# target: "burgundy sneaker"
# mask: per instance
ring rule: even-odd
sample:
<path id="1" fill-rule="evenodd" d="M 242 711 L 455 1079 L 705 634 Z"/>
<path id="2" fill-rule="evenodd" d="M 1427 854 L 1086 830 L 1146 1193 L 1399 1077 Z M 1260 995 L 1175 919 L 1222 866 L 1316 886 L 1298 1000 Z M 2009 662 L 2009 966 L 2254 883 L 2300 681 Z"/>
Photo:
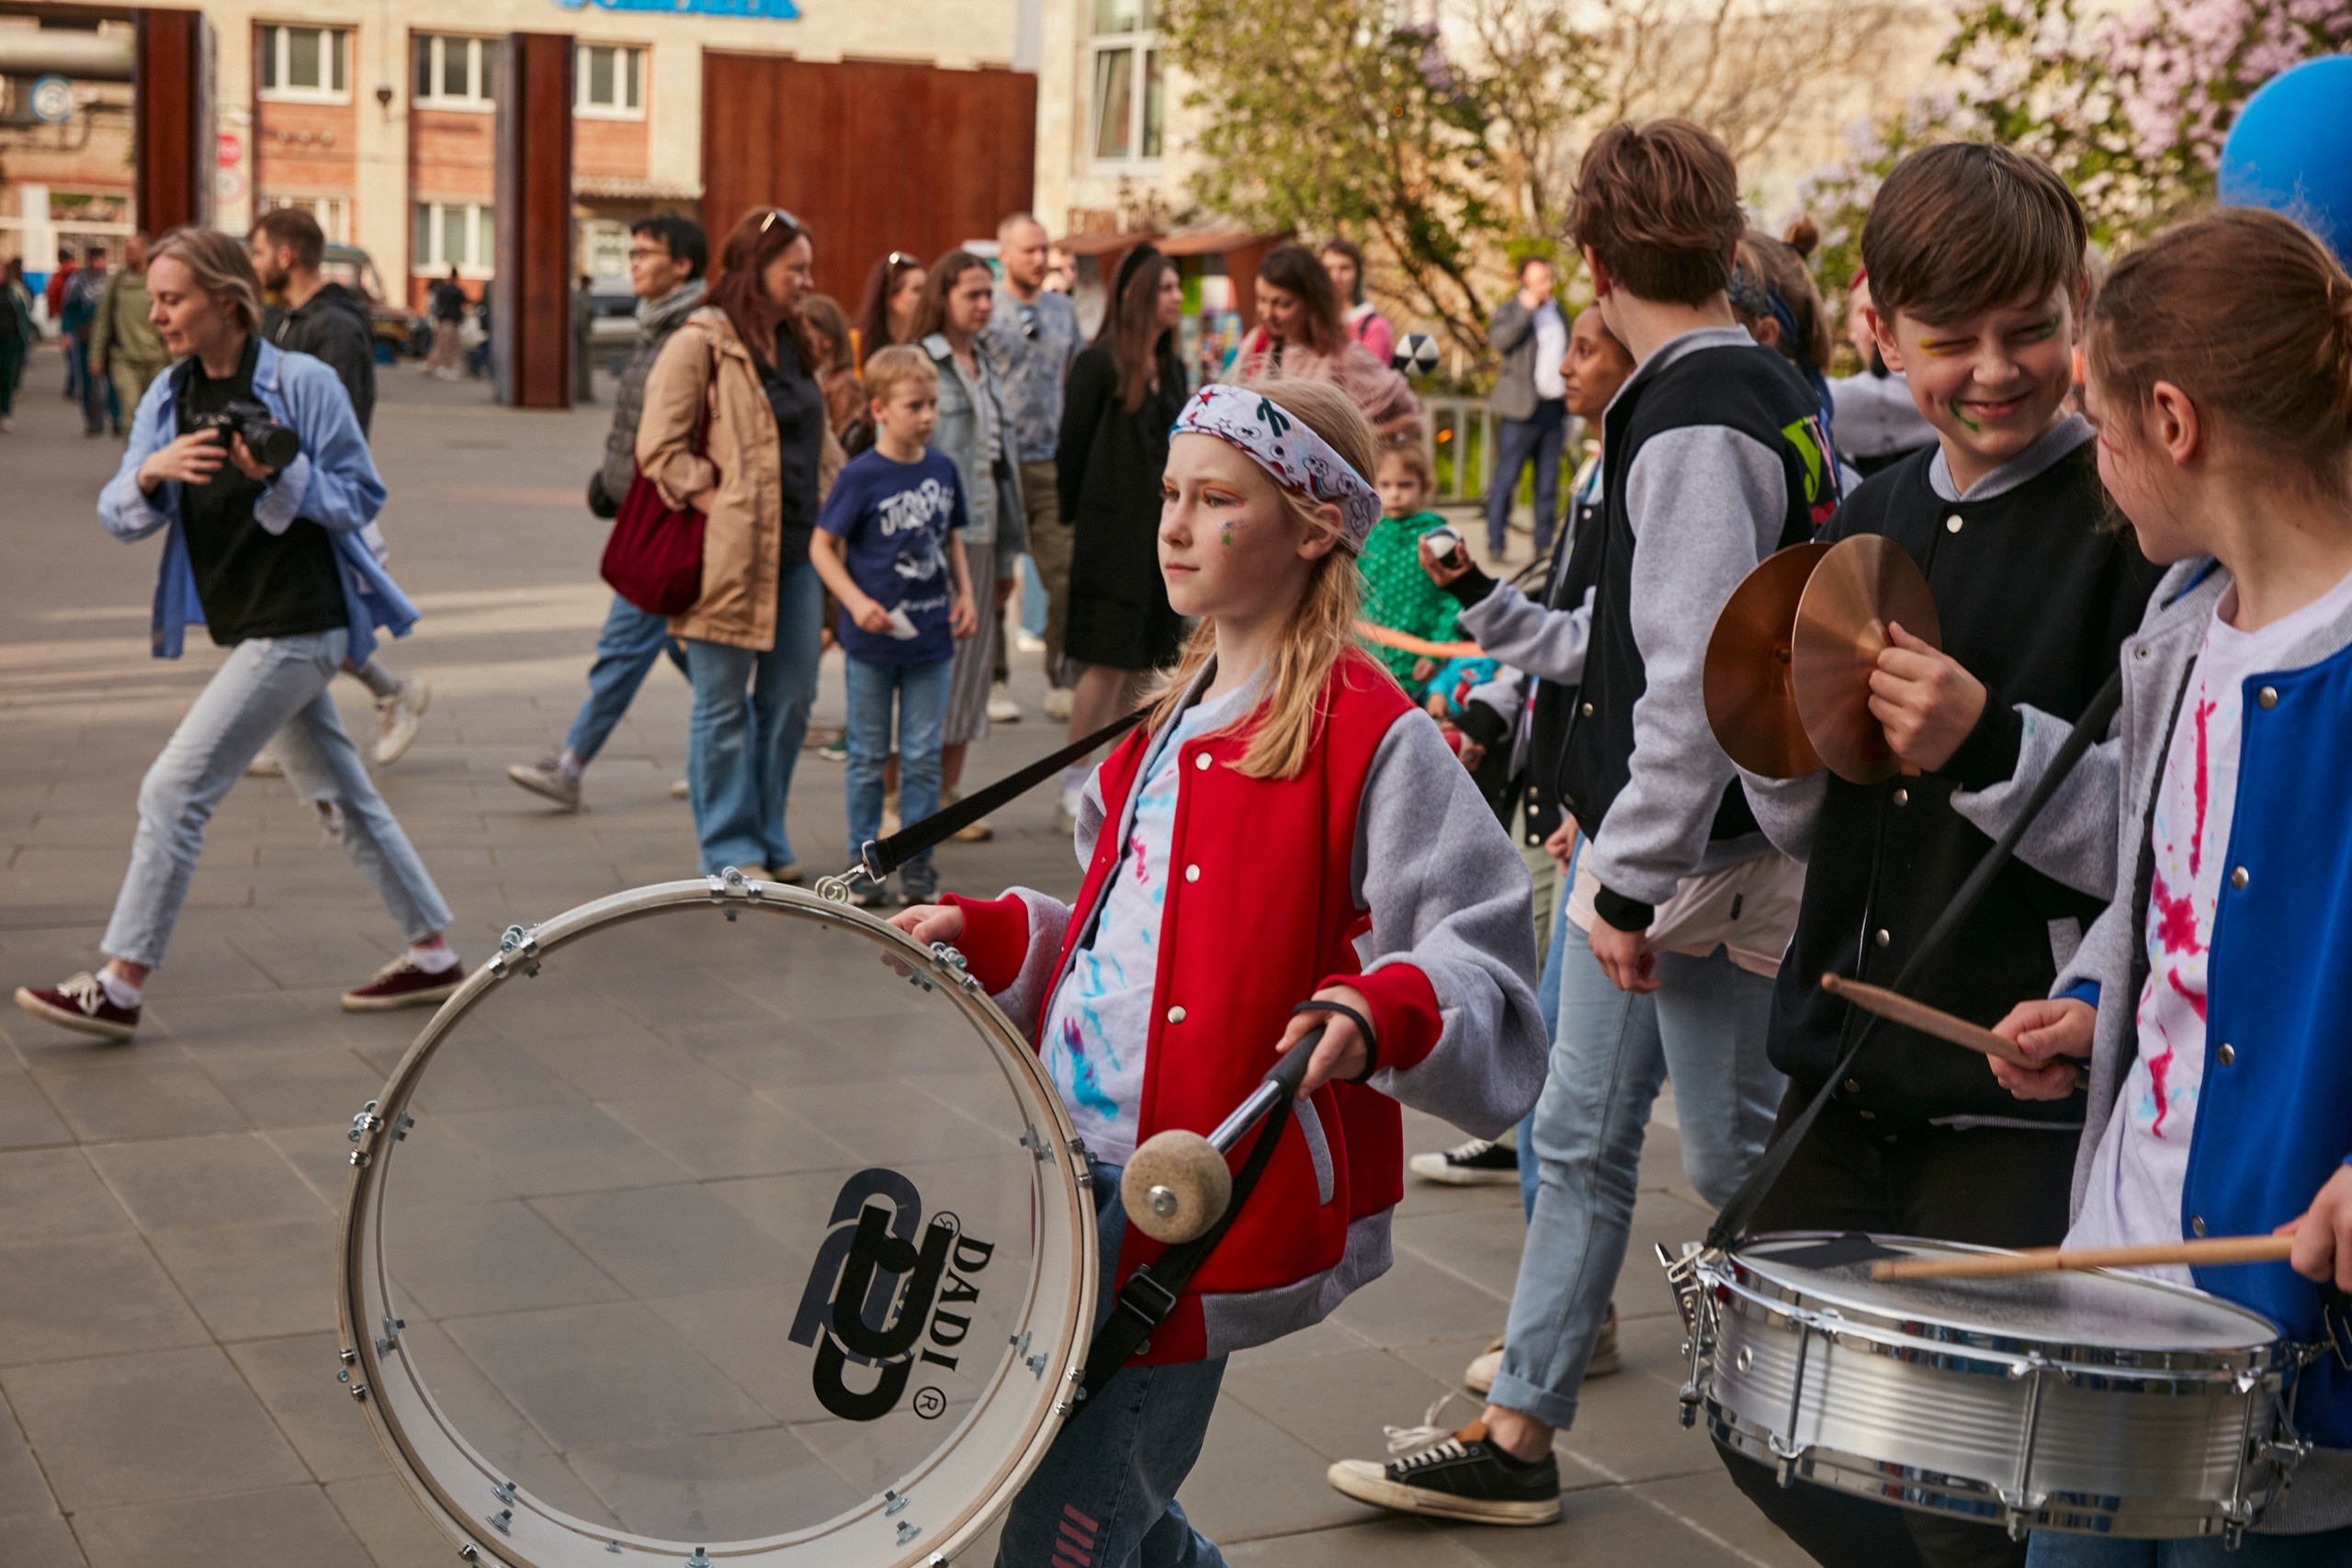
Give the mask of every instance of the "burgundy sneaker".
<path id="1" fill-rule="evenodd" d="M 141 1017 L 140 1008 L 122 1009 L 112 1002 L 96 974 L 83 972 L 50 988 L 17 987 L 15 993 L 16 1003 L 26 1010 L 66 1029 L 117 1042 L 130 1041 Z"/>
<path id="2" fill-rule="evenodd" d="M 466 976 L 461 964 L 438 972 L 426 972 L 405 953 L 379 970 L 368 985 L 345 993 L 340 1001 L 345 1011 L 377 1011 L 437 1005 L 459 988 Z"/>

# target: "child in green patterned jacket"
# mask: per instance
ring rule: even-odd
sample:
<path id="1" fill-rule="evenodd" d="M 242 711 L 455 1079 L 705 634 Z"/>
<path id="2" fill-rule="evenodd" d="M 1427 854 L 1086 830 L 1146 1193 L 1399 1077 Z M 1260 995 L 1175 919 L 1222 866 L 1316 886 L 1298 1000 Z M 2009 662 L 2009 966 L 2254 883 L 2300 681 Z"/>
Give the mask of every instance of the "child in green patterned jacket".
<path id="1" fill-rule="evenodd" d="M 1357 561 L 1363 585 L 1361 615 L 1364 623 L 1436 643 L 1457 641 L 1458 601 L 1434 585 L 1419 563 L 1418 547 L 1422 536 L 1445 522 L 1438 513 L 1424 509 L 1435 485 L 1430 461 L 1417 441 L 1408 438 L 1383 444 L 1374 479 L 1384 513 L 1372 531 Z M 1385 645 L 1367 637 L 1364 645 L 1417 699 L 1443 660 Z"/>

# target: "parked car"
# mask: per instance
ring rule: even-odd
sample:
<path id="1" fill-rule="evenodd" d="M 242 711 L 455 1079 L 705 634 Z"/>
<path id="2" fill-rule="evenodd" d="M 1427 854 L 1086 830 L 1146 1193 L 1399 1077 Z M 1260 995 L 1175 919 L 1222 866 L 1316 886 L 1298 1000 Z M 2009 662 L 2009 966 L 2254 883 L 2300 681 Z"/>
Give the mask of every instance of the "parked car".
<path id="1" fill-rule="evenodd" d="M 636 299 L 627 276 L 594 278 L 590 291 L 592 311 L 589 351 L 592 363 L 616 375 L 625 365 L 637 339 Z"/>
<path id="2" fill-rule="evenodd" d="M 354 245 L 330 244 L 325 247 L 321 270 L 326 280 L 341 284 L 360 296 L 368 306 L 377 344 L 389 347 L 393 354 L 422 357 L 430 350 L 431 328 L 425 318 L 389 297 L 368 252 Z"/>

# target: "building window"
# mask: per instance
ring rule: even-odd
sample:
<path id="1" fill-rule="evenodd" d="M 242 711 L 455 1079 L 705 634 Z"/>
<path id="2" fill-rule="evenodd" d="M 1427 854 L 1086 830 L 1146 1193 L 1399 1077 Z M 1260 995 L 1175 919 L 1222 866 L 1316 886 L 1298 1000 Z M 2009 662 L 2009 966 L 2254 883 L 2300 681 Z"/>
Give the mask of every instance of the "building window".
<path id="1" fill-rule="evenodd" d="M 576 110 L 582 115 L 595 118 L 638 118 L 643 115 L 643 77 L 645 51 L 639 47 L 582 44 L 579 47 L 576 66 Z"/>
<path id="2" fill-rule="evenodd" d="M 260 96 L 266 99 L 336 103 L 347 101 L 347 29 L 273 25 L 259 27 L 256 36 L 257 76 Z"/>
<path id="3" fill-rule="evenodd" d="M 418 276 L 443 276 L 454 265 L 464 278 L 486 279 L 493 275 L 495 238 L 492 207 L 486 203 L 417 201 L 413 208 L 412 273 Z"/>
<path id="4" fill-rule="evenodd" d="M 318 221 L 326 242 L 332 244 L 349 243 L 348 206 L 345 197 L 334 196 L 272 194 L 262 197 L 261 208 L 264 212 L 287 209 L 297 209 L 310 213 Z"/>
<path id="5" fill-rule="evenodd" d="M 422 34 L 413 35 L 413 101 L 424 107 L 485 108 L 494 106 L 494 85 L 502 45 L 498 39 Z"/>
<path id="6" fill-rule="evenodd" d="M 579 271 L 598 278 L 624 278 L 628 276 L 628 254 L 629 232 L 628 224 L 618 220 L 594 219 L 582 220 L 579 226 Z"/>
<path id="7" fill-rule="evenodd" d="M 1156 0 L 1092 0 L 1092 157 L 1101 162 L 1156 161 L 1161 154 L 1164 89 L 1162 57 L 1156 38 Z"/>

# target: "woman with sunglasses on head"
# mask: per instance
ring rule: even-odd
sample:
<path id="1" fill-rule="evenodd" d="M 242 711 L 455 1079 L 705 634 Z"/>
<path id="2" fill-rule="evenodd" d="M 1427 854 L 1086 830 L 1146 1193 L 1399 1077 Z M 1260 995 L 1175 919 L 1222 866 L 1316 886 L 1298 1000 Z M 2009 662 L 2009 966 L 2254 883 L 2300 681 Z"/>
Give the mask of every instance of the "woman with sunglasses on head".
<path id="1" fill-rule="evenodd" d="M 691 506 L 706 514 L 700 598 L 670 626 L 684 641 L 695 699 L 689 727 L 688 782 L 704 874 L 730 865 L 787 883 L 800 876 L 784 829 L 787 795 L 814 695 L 820 646 L 821 587 L 808 558 L 808 541 L 842 452 L 828 425 L 824 394 L 813 372 L 820 366 L 798 307 L 809 290 L 812 241 L 790 213 L 772 208 L 749 212 L 726 241 L 708 300 L 675 332 L 648 378 L 637 444 L 638 464 L 671 507 Z"/>
<path id="2" fill-rule="evenodd" d="M 910 253 L 894 250 L 877 261 L 870 271 L 859 316 L 856 357 L 859 367 L 879 348 L 915 342 L 914 321 L 928 275 L 921 262 Z"/>

